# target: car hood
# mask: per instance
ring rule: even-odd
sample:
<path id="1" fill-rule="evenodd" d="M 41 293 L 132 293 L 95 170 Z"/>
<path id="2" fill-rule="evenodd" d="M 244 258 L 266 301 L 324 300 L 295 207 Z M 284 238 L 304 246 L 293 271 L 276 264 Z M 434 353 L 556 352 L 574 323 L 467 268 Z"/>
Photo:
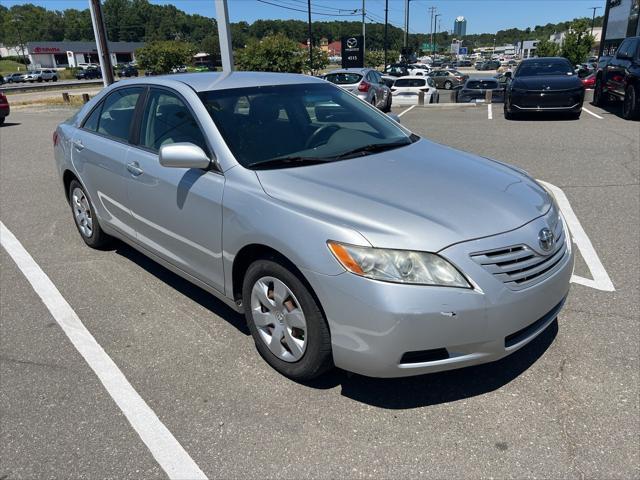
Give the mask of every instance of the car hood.
<path id="1" fill-rule="evenodd" d="M 516 77 L 512 83 L 512 87 L 530 90 L 567 90 L 581 87 L 582 85 L 580 79 L 575 75 L 551 75 L 547 76 Z"/>
<path id="2" fill-rule="evenodd" d="M 436 251 L 458 242 L 484 237 L 515 229 L 544 214 L 550 207 L 550 197 L 535 181 L 512 167 L 425 140 L 420 140 L 411 145 L 386 152 L 342 161 L 303 167 L 255 171 L 267 194 L 290 205 L 293 209 L 322 220 L 357 230 L 375 247 Z"/>

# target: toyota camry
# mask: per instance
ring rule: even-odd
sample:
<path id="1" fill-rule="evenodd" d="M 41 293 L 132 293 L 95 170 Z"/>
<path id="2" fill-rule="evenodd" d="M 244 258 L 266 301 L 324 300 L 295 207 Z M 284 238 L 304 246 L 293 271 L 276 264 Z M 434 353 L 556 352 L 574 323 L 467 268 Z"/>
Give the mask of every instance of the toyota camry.
<path id="1" fill-rule="evenodd" d="M 259 353 L 274 369 L 298 381 L 312 378 L 334 366 L 369 376 L 394 377 L 440 371 L 496 360 L 518 350 L 540 334 L 557 316 L 568 294 L 573 261 L 570 235 L 552 195 L 523 171 L 509 165 L 456 150 L 421 138 L 378 110 L 337 86 L 314 77 L 288 74 L 237 72 L 229 74 L 184 74 L 136 79 L 107 87 L 53 133 L 56 166 L 79 234 L 88 247 L 103 248 L 117 237 L 244 314 Z"/>

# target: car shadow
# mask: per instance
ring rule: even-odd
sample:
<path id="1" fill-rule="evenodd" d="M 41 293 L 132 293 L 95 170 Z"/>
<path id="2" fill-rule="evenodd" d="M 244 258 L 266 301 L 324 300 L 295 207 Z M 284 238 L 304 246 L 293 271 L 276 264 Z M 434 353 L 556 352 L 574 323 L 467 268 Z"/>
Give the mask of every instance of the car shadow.
<path id="1" fill-rule="evenodd" d="M 550 121 L 554 122 L 567 121 L 578 121 L 579 119 L 574 118 L 569 115 L 571 114 L 557 113 L 536 112 L 534 113 L 519 113 L 509 121 L 524 122 L 528 121 L 533 122 L 543 121 L 547 122 Z"/>
<path id="2" fill-rule="evenodd" d="M 520 350 L 496 362 L 449 371 L 417 376 L 392 379 L 380 379 L 361 376 L 337 370 L 328 373 L 312 382 L 304 384 L 310 387 L 320 389 L 327 389 L 340 386 L 342 395 L 353 400 L 369 405 L 387 409 L 410 409 L 456 401 L 480 395 L 499 389 L 519 376 L 535 363 L 552 344 L 558 333 L 558 324 L 556 319 L 536 338 Z"/>
<path id="3" fill-rule="evenodd" d="M 5 128 L 7 127 L 18 126 L 22 124 L 18 122 L 4 122 L 4 123 L 0 125 L 0 128 Z"/>
<path id="4" fill-rule="evenodd" d="M 591 102 L 590 105 L 596 108 L 598 108 L 609 114 L 613 115 L 619 118 L 625 120 L 622 114 L 623 106 L 622 101 L 611 100 L 604 105 L 596 106 Z"/>
<path id="5" fill-rule="evenodd" d="M 226 321 L 244 335 L 249 336 L 250 332 L 246 324 L 244 316 L 236 312 L 230 307 L 210 293 L 177 275 L 133 248 L 123 242 L 117 241 L 114 250 L 115 252 L 133 262 L 160 280 L 195 302 Z"/>

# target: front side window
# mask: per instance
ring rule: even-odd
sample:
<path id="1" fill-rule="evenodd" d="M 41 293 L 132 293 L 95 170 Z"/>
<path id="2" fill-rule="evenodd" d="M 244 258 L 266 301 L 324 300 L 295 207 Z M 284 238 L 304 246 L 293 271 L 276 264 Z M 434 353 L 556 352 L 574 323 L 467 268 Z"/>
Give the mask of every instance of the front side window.
<path id="1" fill-rule="evenodd" d="M 339 160 L 399 147 L 412 143 L 418 137 L 412 137 L 387 116 L 374 110 L 352 94 L 327 83 L 281 85 L 217 90 L 200 93 L 200 97 L 234 156 L 244 166 L 250 168 L 267 168 L 280 165 L 291 166 Z M 248 114 L 242 113 L 237 104 L 248 102 Z"/>
<path id="2" fill-rule="evenodd" d="M 130 128 L 134 115 L 135 107 L 139 97 L 142 92 L 142 88 L 123 88 L 115 91 L 108 96 L 104 102 L 99 118 L 97 128 L 97 132 L 115 139 L 124 141 L 128 141 Z"/>
<path id="3" fill-rule="evenodd" d="M 140 136 L 140 145 L 155 151 L 159 150 L 161 146 L 169 144 L 186 142 L 195 144 L 207 152 L 208 150 L 204 136 L 192 113 L 178 96 L 166 90 L 151 89 L 146 105 L 142 120 L 142 128 Z"/>

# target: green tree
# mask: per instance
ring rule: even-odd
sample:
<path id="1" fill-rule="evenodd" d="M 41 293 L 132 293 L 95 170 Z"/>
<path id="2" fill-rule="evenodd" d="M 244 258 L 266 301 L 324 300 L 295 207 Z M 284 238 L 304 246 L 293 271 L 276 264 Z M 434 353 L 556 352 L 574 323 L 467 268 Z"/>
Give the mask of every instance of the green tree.
<path id="1" fill-rule="evenodd" d="M 547 40 L 543 40 L 538 43 L 536 50 L 536 55 L 539 57 L 552 57 L 559 56 L 560 52 L 560 48 L 558 44 L 554 42 Z"/>
<path id="2" fill-rule="evenodd" d="M 594 37 L 588 33 L 590 26 L 589 21 L 585 19 L 581 19 L 573 22 L 569 31 L 566 35 L 563 42 L 561 50 L 561 55 L 569 60 L 573 66 L 585 61 L 588 57 L 592 49 Z"/>
<path id="3" fill-rule="evenodd" d="M 367 50 L 365 53 L 365 67 L 377 68 L 383 65 L 384 61 L 384 51 L 376 50 Z"/>
<path id="4" fill-rule="evenodd" d="M 237 63 L 240 69 L 254 71 L 302 73 L 305 67 L 305 61 L 304 52 L 298 43 L 282 34 L 278 34 L 265 37 L 260 41 L 253 39 L 249 40 L 245 48 L 237 52 Z"/>
<path id="5" fill-rule="evenodd" d="M 178 41 L 154 41 L 135 51 L 139 66 L 143 69 L 152 71 L 155 73 L 169 73 L 173 67 L 190 63 L 192 57 L 196 51 L 195 47 L 190 43 Z"/>
<path id="6" fill-rule="evenodd" d="M 317 47 L 313 47 L 312 55 L 313 61 L 312 65 L 309 63 L 308 48 L 304 50 L 305 54 L 305 61 L 304 70 L 313 74 L 326 68 L 329 62 L 328 54 L 324 51 Z"/>

